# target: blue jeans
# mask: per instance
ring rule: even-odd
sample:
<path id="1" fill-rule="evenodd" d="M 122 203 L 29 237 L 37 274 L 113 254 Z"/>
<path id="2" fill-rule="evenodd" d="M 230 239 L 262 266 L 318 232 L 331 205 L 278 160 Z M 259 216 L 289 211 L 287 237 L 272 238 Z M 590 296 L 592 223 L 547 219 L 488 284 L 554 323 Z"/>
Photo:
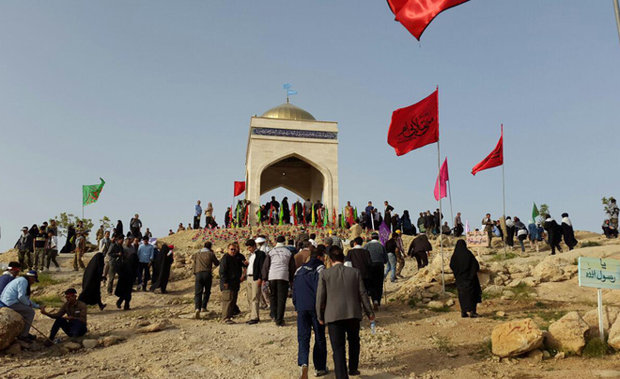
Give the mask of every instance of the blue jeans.
<path id="1" fill-rule="evenodd" d="M 312 330 L 314 330 L 315 338 L 315 343 L 313 349 L 313 358 L 314 366 L 317 371 L 322 370 L 326 370 L 327 351 L 326 347 L 325 326 L 318 323 L 316 312 L 313 310 L 297 312 L 298 347 L 298 366 L 308 365 L 309 361 L 309 350 Z"/>
<path id="2" fill-rule="evenodd" d="M 55 321 L 51 329 L 49 339 L 53 340 L 60 328 L 70 337 L 79 337 L 84 335 L 87 331 L 86 324 L 79 320 L 74 319 L 72 320 L 68 320 L 64 318 L 59 318 L 55 320 Z"/>
<path id="3" fill-rule="evenodd" d="M 390 279 L 393 283 L 396 279 L 396 257 L 394 253 L 388 253 L 388 262 L 385 269 L 384 274 L 384 279 L 388 274 L 391 270 L 391 277 Z"/>

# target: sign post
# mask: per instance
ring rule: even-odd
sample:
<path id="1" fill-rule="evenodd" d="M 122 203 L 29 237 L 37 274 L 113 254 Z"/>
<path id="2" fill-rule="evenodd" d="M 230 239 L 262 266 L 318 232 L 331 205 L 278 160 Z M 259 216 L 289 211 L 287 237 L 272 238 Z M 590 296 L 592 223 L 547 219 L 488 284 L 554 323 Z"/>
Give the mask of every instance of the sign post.
<path id="1" fill-rule="evenodd" d="M 602 296 L 602 289 L 620 289 L 620 261 L 612 259 L 595 258 L 585 257 L 579 257 L 578 262 L 579 282 L 579 286 L 584 287 L 590 287 L 597 288 L 598 298 L 598 302 L 599 335 L 602 341 L 604 341 L 603 311 Z"/>

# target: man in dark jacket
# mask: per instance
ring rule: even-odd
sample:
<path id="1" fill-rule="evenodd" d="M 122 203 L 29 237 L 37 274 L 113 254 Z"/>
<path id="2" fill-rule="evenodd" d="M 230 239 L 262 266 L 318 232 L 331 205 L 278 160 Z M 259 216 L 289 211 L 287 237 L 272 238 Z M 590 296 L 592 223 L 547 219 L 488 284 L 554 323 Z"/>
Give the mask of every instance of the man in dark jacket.
<path id="1" fill-rule="evenodd" d="M 297 315 L 298 347 L 298 364 L 301 369 L 301 378 L 307 378 L 307 374 L 309 361 L 309 353 L 311 334 L 313 329 L 315 336 L 315 342 L 313 350 L 313 360 L 316 372 L 314 376 L 322 376 L 327 374 L 327 369 L 326 364 L 327 354 L 325 332 L 325 326 L 318 323 L 316 311 L 316 295 L 318 284 L 319 274 L 325 268 L 323 264 L 324 260 L 324 255 L 322 250 L 313 250 L 309 261 L 303 265 L 296 271 L 293 283 L 293 302 Z"/>
<path id="2" fill-rule="evenodd" d="M 19 239 L 15 245 L 15 248 L 18 249 L 18 256 L 19 264 L 25 269 L 31 269 L 33 266 L 33 257 L 31 252 L 33 244 L 33 236 L 28 231 L 28 227 L 22 227 L 22 234 Z"/>
<path id="3" fill-rule="evenodd" d="M 370 280 L 370 276 L 373 263 L 371 259 L 370 252 L 366 249 L 362 247 L 363 241 L 362 237 L 357 237 L 353 240 L 354 246 L 348 253 L 345 259 L 345 265 L 353 267 L 359 270 L 363 281 L 365 286 L 367 290 L 372 287 L 372 283 Z"/>
<path id="4" fill-rule="evenodd" d="M 222 294 L 222 320 L 228 324 L 234 324 L 233 317 L 234 306 L 236 303 L 239 290 L 243 275 L 243 260 L 237 258 L 238 253 L 235 243 L 228 244 L 228 252 L 221 259 L 219 272 L 220 276 L 220 287 Z"/>
<path id="5" fill-rule="evenodd" d="M 246 322 L 251 325 L 256 324 L 260 321 L 259 312 L 262 294 L 261 292 L 262 268 L 266 255 L 263 251 L 258 249 L 255 240 L 250 239 L 246 241 L 245 245 L 250 253 L 248 260 L 248 265 L 246 273 L 247 281 L 247 293 L 248 305 L 250 312 L 250 320 Z"/>

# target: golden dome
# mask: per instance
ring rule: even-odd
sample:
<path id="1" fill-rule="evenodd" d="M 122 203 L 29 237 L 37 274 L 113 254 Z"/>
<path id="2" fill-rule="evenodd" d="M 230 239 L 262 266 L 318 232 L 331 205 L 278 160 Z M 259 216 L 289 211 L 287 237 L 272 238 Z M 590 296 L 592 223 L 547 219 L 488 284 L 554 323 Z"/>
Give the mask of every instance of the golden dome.
<path id="1" fill-rule="evenodd" d="M 261 117 L 268 118 L 278 119 L 295 120 L 316 120 L 315 117 L 308 112 L 292 104 L 288 102 L 275 107 L 270 109 L 263 113 Z"/>

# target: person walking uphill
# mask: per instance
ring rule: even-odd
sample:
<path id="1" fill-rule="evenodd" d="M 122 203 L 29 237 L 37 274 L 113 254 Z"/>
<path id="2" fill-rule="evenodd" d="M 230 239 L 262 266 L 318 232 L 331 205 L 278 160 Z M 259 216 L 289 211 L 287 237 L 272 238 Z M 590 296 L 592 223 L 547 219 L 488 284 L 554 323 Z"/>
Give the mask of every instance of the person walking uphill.
<path id="1" fill-rule="evenodd" d="M 162 294 L 167 293 L 167 285 L 169 280 L 171 268 L 174 259 L 173 254 L 174 245 L 168 245 L 164 244 L 159 252 L 153 262 L 153 271 L 154 273 L 152 283 L 150 290 L 152 292 L 159 288 Z"/>
<path id="2" fill-rule="evenodd" d="M 195 318 L 199 320 L 201 311 L 206 312 L 211 293 L 212 277 L 212 272 L 213 268 L 219 266 L 220 263 L 215 254 L 211 249 L 213 244 L 209 241 L 205 242 L 204 246 L 196 255 L 194 259 L 193 272 L 195 276 L 195 290 L 194 294 L 195 314 Z"/>
<path id="3" fill-rule="evenodd" d="M 285 240 L 284 236 L 278 236 L 276 240 L 276 245 L 266 256 L 262 269 L 262 274 L 263 280 L 269 281 L 269 285 L 271 293 L 270 298 L 270 314 L 272 318 L 277 326 L 284 326 L 284 316 L 286 300 L 288 295 L 289 285 L 292 282 L 296 268 L 294 259 L 289 249 L 285 248 Z"/>
<path id="4" fill-rule="evenodd" d="M 235 244 L 232 243 L 228 245 L 228 251 L 221 259 L 219 268 L 220 282 L 220 289 L 222 293 L 222 320 L 228 324 L 234 324 L 233 317 L 234 306 L 236 303 L 239 290 L 244 275 L 242 261 L 236 257 L 237 251 Z"/>
<path id="5" fill-rule="evenodd" d="M 481 303 L 481 298 L 482 292 L 477 274 L 480 268 L 478 261 L 467 247 L 464 240 L 458 240 L 456 244 L 455 249 L 450 262 L 450 267 L 454 273 L 458 294 L 459 302 L 461 309 L 461 317 L 468 317 L 468 312 L 470 312 L 469 317 L 475 318 L 479 316 L 476 312 L 477 303 Z"/>
<path id="6" fill-rule="evenodd" d="M 101 298 L 101 285 L 104 267 L 105 266 L 103 253 L 98 252 L 90 260 L 83 274 L 82 287 L 82 291 L 77 299 L 78 300 L 88 305 L 98 305 L 101 311 L 105 308 L 106 304 L 103 304 Z"/>
<path id="7" fill-rule="evenodd" d="M 333 357 L 336 379 L 347 378 L 351 375 L 359 375 L 359 362 L 360 344 L 359 333 L 362 316 L 362 306 L 365 313 L 371 321 L 375 319 L 359 270 L 344 266 L 344 255 L 341 248 L 332 245 L 329 252 L 329 256 L 332 262 L 332 267 L 321 272 L 319 278 L 316 302 L 316 312 L 319 323 L 328 327 L 328 332 L 333 352 Z M 347 368 L 345 345 L 348 339 L 349 345 L 349 364 Z"/>
<path id="8" fill-rule="evenodd" d="M 139 246 L 137 251 L 138 259 L 138 289 L 141 285 L 143 291 L 146 291 L 147 284 L 150 279 L 150 268 L 152 264 L 154 257 L 154 246 L 149 244 L 149 239 L 146 235 L 143 238 L 143 243 Z"/>
<path id="9" fill-rule="evenodd" d="M 133 285 L 137 274 L 138 262 L 137 254 L 133 254 L 125 255 L 124 252 L 117 264 L 118 279 L 116 288 L 114 293 L 118 298 L 116 305 L 119 310 L 124 303 L 124 310 L 130 310 L 130 302 L 132 297 Z"/>
<path id="10" fill-rule="evenodd" d="M 327 374 L 327 369 L 326 365 L 327 353 L 325 334 L 325 327 L 318 322 L 316 311 L 316 297 L 319 275 L 325 268 L 324 263 L 324 254 L 322 250 L 316 249 L 311 254 L 310 260 L 299 268 L 295 274 L 293 284 L 293 293 L 292 298 L 297 314 L 298 358 L 298 364 L 301 369 L 301 378 L 308 378 L 308 373 L 309 357 L 311 334 L 314 330 L 315 338 L 315 342 L 313 352 L 313 360 L 315 368 L 315 376 L 322 376 Z"/>
<path id="11" fill-rule="evenodd" d="M 369 252 L 371 259 L 371 263 L 368 281 L 369 285 L 367 289 L 372 300 L 375 311 L 379 308 L 383 294 L 384 266 L 388 261 L 388 255 L 386 250 L 383 245 L 379 241 L 379 234 L 374 231 L 371 235 L 371 241 L 367 243 L 364 247 Z"/>

